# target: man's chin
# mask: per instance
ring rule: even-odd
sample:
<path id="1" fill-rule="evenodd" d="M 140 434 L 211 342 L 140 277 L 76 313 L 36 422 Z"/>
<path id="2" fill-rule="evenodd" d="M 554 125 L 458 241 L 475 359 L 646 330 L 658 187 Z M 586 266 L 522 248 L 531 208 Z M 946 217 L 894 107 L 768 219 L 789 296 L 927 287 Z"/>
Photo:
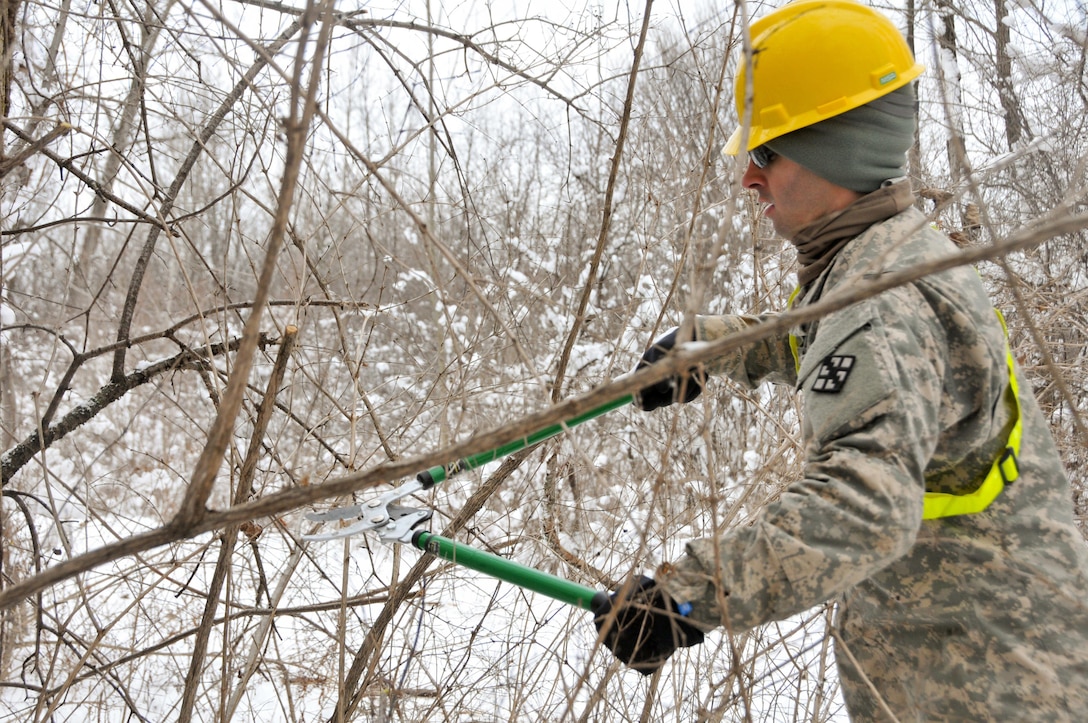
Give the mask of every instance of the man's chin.
<path id="1" fill-rule="evenodd" d="M 793 230 L 775 214 L 775 208 L 773 205 L 767 207 L 764 211 L 764 217 L 771 222 L 777 234 L 786 239 L 792 238 Z"/>

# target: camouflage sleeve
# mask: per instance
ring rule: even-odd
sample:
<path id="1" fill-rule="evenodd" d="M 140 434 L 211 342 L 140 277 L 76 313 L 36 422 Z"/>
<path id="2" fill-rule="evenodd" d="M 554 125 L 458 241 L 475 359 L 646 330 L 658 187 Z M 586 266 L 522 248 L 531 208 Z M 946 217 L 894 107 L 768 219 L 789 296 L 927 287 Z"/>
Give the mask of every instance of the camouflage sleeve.
<path id="1" fill-rule="evenodd" d="M 793 385 L 796 381 L 796 367 L 786 334 L 767 338 L 726 355 L 708 365 L 708 371 L 712 374 L 724 374 L 748 389 L 754 389 L 764 381 Z M 714 341 L 761 323 L 769 316 L 727 315 L 723 316 L 697 316 L 695 320 L 696 337 L 698 341 Z"/>
<path id="2" fill-rule="evenodd" d="M 933 330 L 922 314 L 887 314 L 889 304 L 912 304 L 890 308 L 919 308 L 920 298 L 899 298 L 911 291 L 895 290 L 821 320 L 817 335 L 803 359 L 799 375 L 804 396 L 806 455 L 805 475 L 760 513 L 752 525 L 688 543 L 687 552 L 675 565 L 664 566 L 658 577 L 675 600 L 693 603 L 692 620 L 708 630 L 721 624 L 738 631 L 800 612 L 852 587 L 909 551 L 921 527 L 926 463 L 937 445 L 943 364 Z M 901 328 L 887 328 L 883 319 L 893 319 Z"/>

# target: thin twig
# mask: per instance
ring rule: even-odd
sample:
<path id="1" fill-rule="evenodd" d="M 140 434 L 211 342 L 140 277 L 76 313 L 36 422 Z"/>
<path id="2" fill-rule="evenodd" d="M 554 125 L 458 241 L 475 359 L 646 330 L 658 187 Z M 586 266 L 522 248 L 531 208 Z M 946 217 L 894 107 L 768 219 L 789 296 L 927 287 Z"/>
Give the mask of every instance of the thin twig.
<path id="1" fill-rule="evenodd" d="M 653 0 L 646 0 L 639 37 L 628 76 L 627 88 L 604 197 L 602 214 L 597 240 L 584 285 L 564 344 L 558 360 L 552 388 L 552 402 L 558 401 L 564 394 L 566 373 L 572 351 L 584 328 L 589 300 L 594 292 L 602 257 L 610 235 L 615 191 L 620 170 L 634 101 L 636 83 L 650 25 Z"/>

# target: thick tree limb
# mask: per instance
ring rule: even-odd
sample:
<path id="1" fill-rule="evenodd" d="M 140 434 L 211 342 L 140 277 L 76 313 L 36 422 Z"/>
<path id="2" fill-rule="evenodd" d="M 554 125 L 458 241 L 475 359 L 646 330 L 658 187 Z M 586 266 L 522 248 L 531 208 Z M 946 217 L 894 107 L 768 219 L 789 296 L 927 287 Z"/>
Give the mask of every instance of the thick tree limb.
<path id="1" fill-rule="evenodd" d="M 187 723 L 192 717 L 210 638 L 223 587 L 227 578 L 239 531 L 239 525 L 227 526 L 220 544 L 219 555 L 211 583 L 205 598 L 205 607 L 193 646 L 178 718 L 179 723 Z M 241 504 L 249 497 L 256 468 L 265 433 L 272 416 L 276 397 L 283 380 L 292 349 L 297 338 L 297 327 L 288 326 L 255 420 L 247 453 L 242 465 L 233 500 L 233 504 Z"/>
<path id="2" fill-rule="evenodd" d="M 422 456 L 384 463 L 366 471 L 334 479 L 319 485 L 294 487 L 221 511 L 212 511 L 191 524 L 180 524 L 178 517 L 170 524 L 74 557 L 0 591 L 0 611 L 45 588 L 109 562 L 234 524 L 262 517 L 280 515 L 299 508 L 411 476 L 423 470 L 492 449 L 522 438 L 527 434 L 571 418 L 701 363 L 706 363 L 729 352 L 819 318 L 890 289 L 917 281 L 932 273 L 995 258 L 1039 245 L 1047 239 L 1088 228 L 1088 213 L 1072 215 L 1062 209 L 992 246 L 976 248 L 896 273 L 882 275 L 831 294 L 815 304 L 781 314 L 775 318 L 716 341 L 682 346 L 659 363 L 616 379 L 583 394 L 522 418 L 517 423 L 496 427 L 467 440 Z"/>

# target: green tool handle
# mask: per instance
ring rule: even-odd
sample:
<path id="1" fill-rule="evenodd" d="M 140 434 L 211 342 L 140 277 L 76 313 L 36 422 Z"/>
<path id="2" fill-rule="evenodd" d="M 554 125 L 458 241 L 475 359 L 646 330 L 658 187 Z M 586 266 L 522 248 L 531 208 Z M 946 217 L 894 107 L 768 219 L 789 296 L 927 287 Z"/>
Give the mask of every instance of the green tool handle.
<path id="1" fill-rule="evenodd" d="M 447 561 L 474 570 L 577 607 L 592 611 L 598 608 L 608 598 L 608 594 L 520 564 L 507 559 L 460 544 L 450 539 L 423 531 L 417 531 L 412 538 L 413 546 Z"/>
<path id="2" fill-rule="evenodd" d="M 417 475 L 417 480 L 423 485 L 423 489 L 428 489 L 463 471 L 471 470 L 525 448 L 529 447 L 559 434 L 573 427 L 593 419 L 633 401 L 633 395 L 626 395 L 565 421 L 552 425 L 520 439 L 512 441 L 495 449 L 466 457 L 447 465 L 433 467 Z"/>

